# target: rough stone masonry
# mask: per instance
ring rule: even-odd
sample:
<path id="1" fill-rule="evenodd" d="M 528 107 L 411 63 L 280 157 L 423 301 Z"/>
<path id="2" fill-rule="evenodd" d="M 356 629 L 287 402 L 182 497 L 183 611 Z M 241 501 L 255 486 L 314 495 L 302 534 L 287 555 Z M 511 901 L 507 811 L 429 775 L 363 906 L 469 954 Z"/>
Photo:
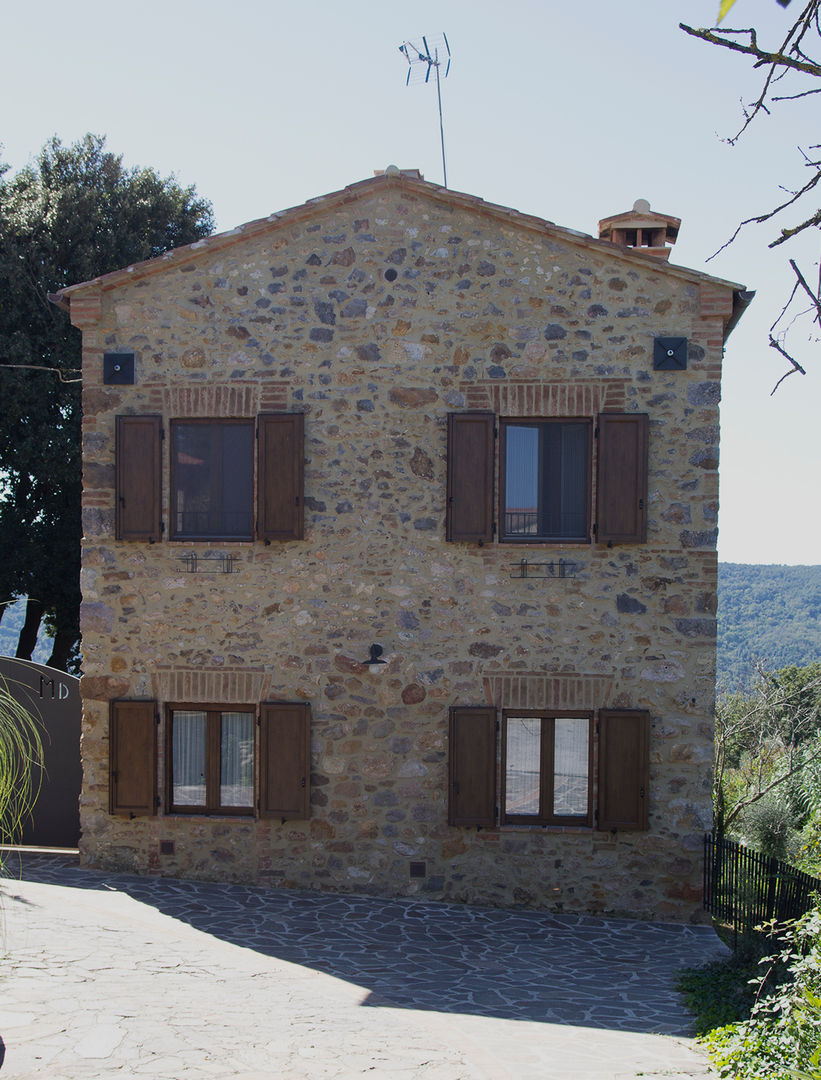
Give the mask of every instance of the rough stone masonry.
<path id="1" fill-rule="evenodd" d="M 404 175 L 379 177 L 60 294 L 83 333 L 84 536 L 82 581 L 83 725 L 82 857 L 89 866 L 209 879 L 601 913 L 607 912 L 684 921 L 700 919 L 702 835 L 711 822 L 720 376 L 724 341 L 738 287 Z M 529 420 L 640 413 L 649 417 L 646 542 L 609 545 L 595 542 L 453 542 L 446 540 L 447 415 L 468 410 Z M 118 416 L 159 415 L 164 430 L 181 418 L 244 418 L 291 412 L 304 413 L 304 539 L 277 542 L 188 540 L 115 540 L 115 429 Z M 591 823 L 460 827 L 449 824 L 449 710 L 456 706 L 495 706 L 500 721 L 510 711 L 592 717 Z M 169 812 L 168 703 L 248 705 L 272 700 L 310 704 L 310 813 L 304 820 Z M 650 716 L 648 829 L 597 829 L 599 710 L 645 710 Z M 156 812 L 134 816 L 109 814 L 111 702 L 157 702 Z M 652 350 L 656 336 L 687 338 L 686 369 L 654 370 Z M 113 351 L 136 358 L 133 384 L 106 384 L 102 358 Z M 162 518 L 171 517 L 168 437 L 162 448 Z M 370 643 L 381 643 L 385 665 L 366 666 Z M 597 505 L 593 469 L 587 505 Z M 496 518 L 501 477 L 496 459 Z"/>

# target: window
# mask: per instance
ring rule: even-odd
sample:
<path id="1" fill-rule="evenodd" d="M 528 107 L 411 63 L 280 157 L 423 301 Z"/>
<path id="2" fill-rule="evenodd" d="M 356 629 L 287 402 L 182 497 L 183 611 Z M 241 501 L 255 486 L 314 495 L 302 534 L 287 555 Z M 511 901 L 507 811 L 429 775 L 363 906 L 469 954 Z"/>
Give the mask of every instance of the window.
<path id="1" fill-rule="evenodd" d="M 504 465 L 502 471 L 503 539 L 586 541 L 589 537 L 590 421 L 506 421 L 502 423 L 502 452 Z"/>
<path id="2" fill-rule="evenodd" d="M 265 702 L 259 706 L 176 703 L 165 708 L 165 808 L 167 813 L 231 815 L 308 819 L 310 811 L 310 707 L 307 703 Z M 110 813 L 132 817 L 155 814 L 159 811 L 157 735 L 160 719 L 156 701 L 117 701 L 112 703 L 110 725 Z"/>
<path id="3" fill-rule="evenodd" d="M 255 710 L 251 708 L 212 709 L 175 707 L 168 710 L 168 804 L 170 812 L 201 813 L 254 813 Z"/>
<path id="4" fill-rule="evenodd" d="M 586 417 L 555 419 L 505 418 L 499 422 L 492 412 L 468 412 L 448 414 L 448 469 L 446 539 L 451 542 L 488 543 L 497 535 L 506 543 L 581 543 L 593 541 L 605 544 L 645 542 L 647 537 L 648 419 L 647 414 L 601 413 L 595 419 Z M 497 530 L 495 490 L 497 429 L 501 446 L 499 458 L 501 528 Z M 595 475 L 595 506 L 590 496 Z"/>
<path id="5" fill-rule="evenodd" d="M 169 510 L 171 520 L 170 537 L 175 540 L 284 540 L 304 538 L 303 480 L 304 468 L 304 418 L 302 413 L 261 414 L 257 419 L 176 419 L 171 421 Z M 159 416 L 118 416 L 117 421 L 116 460 L 116 539 L 157 542 L 163 537 L 162 420 Z"/>
<path id="6" fill-rule="evenodd" d="M 601 710 L 594 716 L 589 713 L 507 710 L 498 724 L 495 707 L 459 706 L 450 709 L 448 823 L 453 826 L 491 828 L 500 825 L 592 825 L 601 830 L 648 830 L 650 715 L 644 710 Z M 501 805 L 496 804 L 497 774 L 501 775 Z"/>
<path id="7" fill-rule="evenodd" d="M 172 512 L 172 534 L 174 538 L 252 539 L 253 533 L 253 423 L 249 421 L 221 421 L 188 420 L 172 421 L 171 466 Z"/>
<path id="8" fill-rule="evenodd" d="M 590 783 L 591 775 L 590 762 L 592 746 L 590 715 L 551 716 L 519 713 L 514 715 L 505 714 L 503 725 L 503 799 L 501 823 L 564 824 L 590 824 Z"/>

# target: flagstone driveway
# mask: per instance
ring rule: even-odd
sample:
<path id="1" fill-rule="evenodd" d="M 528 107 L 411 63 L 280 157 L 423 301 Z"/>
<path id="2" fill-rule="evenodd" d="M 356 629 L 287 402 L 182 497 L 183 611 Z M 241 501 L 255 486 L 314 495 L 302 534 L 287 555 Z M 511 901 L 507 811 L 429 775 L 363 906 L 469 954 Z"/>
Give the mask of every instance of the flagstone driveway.
<path id="1" fill-rule="evenodd" d="M 4 955 L 0 971 L 0 1076 L 53 1078 L 146 1077 L 155 1080 L 292 1080 L 370 1076 L 430 1080 L 616 1080 L 708 1077 L 703 1055 L 693 1046 L 689 1018 L 673 986 L 676 970 L 725 954 L 710 928 L 479 908 L 431 902 L 263 889 L 82 870 L 70 857 L 25 855 L 19 864 L 10 855 L 8 870 L 17 876 L 0 884 Z"/>

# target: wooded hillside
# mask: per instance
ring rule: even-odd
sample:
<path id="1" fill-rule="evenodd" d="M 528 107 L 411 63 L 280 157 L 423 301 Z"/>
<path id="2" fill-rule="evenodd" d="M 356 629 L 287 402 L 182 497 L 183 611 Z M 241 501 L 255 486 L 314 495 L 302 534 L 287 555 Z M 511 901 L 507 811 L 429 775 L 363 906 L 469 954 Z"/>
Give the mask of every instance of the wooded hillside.
<path id="1" fill-rule="evenodd" d="M 821 566 L 796 566 L 719 563 L 717 651 L 718 689 L 734 689 L 746 686 L 750 681 L 757 661 L 762 661 L 770 671 L 792 664 L 802 666 L 821 659 Z"/>

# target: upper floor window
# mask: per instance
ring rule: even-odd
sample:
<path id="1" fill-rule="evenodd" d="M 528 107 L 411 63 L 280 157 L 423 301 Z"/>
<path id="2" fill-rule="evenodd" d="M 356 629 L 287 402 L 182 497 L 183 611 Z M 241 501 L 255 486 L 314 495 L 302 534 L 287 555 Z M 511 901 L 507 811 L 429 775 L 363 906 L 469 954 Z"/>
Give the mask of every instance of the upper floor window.
<path id="1" fill-rule="evenodd" d="M 585 543 L 592 538 L 599 543 L 641 543 L 647 538 L 648 441 L 649 420 L 647 414 L 601 413 L 594 418 L 576 417 L 557 419 L 505 418 L 500 421 L 491 412 L 461 412 L 448 415 L 448 470 L 446 540 L 484 544 L 497 537 L 509 543 Z M 494 479 L 499 475 L 501 491 L 497 506 Z M 595 500 L 590 496 L 595 479 Z M 496 444 L 501 444 L 497 463 Z"/>
<path id="2" fill-rule="evenodd" d="M 253 534 L 253 421 L 228 421 L 182 420 L 172 421 L 171 478 L 172 500 L 172 534 L 173 538 L 251 539 Z"/>
<path id="3" fill-rule="evenodd" d="M 286 540 L 303 538 L 304 415 L 300 413 L 274 413 L 246 419 L 185 418 L 171 420 L 168 510 L 171 520 L 170 537 L 174 540 Z M 162 417 L 155 415 L 125 415 L 117 417 L 116 440 L 116 537 L 122 540 L 160 540 L 163 532 L 163 502 Z"/>
<path id="4" fill-rule="evenodd" d="M 590 490 L 590 421 L 531 421 L 502 421 L 502 471 L 503 539 L 586 541 L 589 537 L 588 511 Z"/>

